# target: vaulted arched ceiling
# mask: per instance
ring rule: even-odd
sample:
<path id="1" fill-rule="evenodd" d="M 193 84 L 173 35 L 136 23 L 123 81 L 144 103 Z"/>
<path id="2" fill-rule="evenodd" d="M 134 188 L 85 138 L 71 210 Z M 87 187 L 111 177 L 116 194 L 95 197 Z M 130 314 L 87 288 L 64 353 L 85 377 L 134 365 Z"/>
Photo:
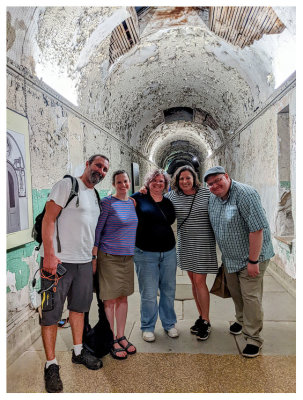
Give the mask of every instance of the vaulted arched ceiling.
<path id="1" fill-rule="evenodd" d="M 281 43 L 291 43 L 295 37 L 294 7 L 279 7 L 274 10 L 269 7 L 209 7 L 151 7 L 137 15 L 135 7 L 8 7 L 7 12 L 7 54 L 9 58 L 45 79 L 47 71 L 53 70 L 55 77 L 54 83 L 69 81 L 78 97 L 78 108 L 87 116 L 158 163 L 163 163 L 186 150 L 186 143 L 192 154 L 196 152 L 200 162 L 253 114 L 274 90 L 276 71 L 273 66 L 275 54 Z M 166 122 L 165 111 L 173 108 L 194 110 L 192 120 L 182 124 L 179 120 Z M 241 18 L 247 23 L 235 31 L 236 24 Z M 261 18 L 265 21 L 271 21 L 266 30 Z M 241 41 L 236 38 L 241 34 Z"/>

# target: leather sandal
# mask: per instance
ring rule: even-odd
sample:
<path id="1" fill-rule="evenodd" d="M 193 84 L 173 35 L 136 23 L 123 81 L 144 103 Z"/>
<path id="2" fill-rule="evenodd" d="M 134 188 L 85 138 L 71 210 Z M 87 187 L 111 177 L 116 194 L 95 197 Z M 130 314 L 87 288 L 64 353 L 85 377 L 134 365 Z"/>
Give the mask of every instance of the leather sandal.
<path id="1" fill-rule="evenodd" d="M 131 351 L 127 350 L 132 346 L 135 347 L 132 343 L 127 340 L 125 336 L 123 336 L 118 339 L 117 340 L 117 341 L 122 348 L 128 353 L 126 354 L 135 354 L 136 352 L 136 347 L 135 350 Z M 120 342 L 124 340 L 126 340 L 128 344 L 124 347 Z"/>
<path id="2" fill-rule="evenodd" d="M 114 344 L 117 343 L 122 347 L 119 343 L 117 339 L 113 341 L 113 345 L 110 349 L 110 353 L 113 358 L 119 360 L 123 360 L 127 358 L 127 355 L 123 356 L 117 356 L 117 353 L 121 352 L 125 352 L 126 350 L 123 348 L 118 348 L 118 349 L 114 347 Z"/>

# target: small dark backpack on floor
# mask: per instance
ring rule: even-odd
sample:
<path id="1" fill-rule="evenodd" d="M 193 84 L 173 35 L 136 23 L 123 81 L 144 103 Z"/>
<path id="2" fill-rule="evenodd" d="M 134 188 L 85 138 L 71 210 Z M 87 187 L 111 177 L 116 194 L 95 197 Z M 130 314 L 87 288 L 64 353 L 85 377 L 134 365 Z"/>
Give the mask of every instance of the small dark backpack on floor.
<path id="1" fill-rule="evenodd" d="M 100 358 L 108 354 L 113 344 L 113 333 L 111 329 L 105 313 L 103 301 L 99 297 L 99 288 L 98 279 L 95 274 L 94 280 L 96 291 L 96 295 L 98 306 L 98 317 L 99 319 L 96 325 L 92 328 L 89 323 L 89 312 L 85 313 L 84 325 L 83 338 L 83 346 L 94 355 L 99 358 Z"/>

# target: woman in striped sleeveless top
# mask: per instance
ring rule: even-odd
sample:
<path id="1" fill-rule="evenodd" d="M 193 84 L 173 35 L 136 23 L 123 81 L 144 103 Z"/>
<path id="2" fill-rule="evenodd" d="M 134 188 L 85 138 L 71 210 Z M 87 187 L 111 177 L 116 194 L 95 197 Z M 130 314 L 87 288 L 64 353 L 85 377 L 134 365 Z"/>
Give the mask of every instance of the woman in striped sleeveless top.
<path id="1" fill-rule="evenodd" d="M 192 167 L 187 165 L 179 168 L 175 173 L 172 179 L 171 186 L 173 190 L 164 195 L 172 201 L 176 213 L 178 233 L 177 236 L 177 259 L 178 265 L 182 270 L 186 270 L 191 281 L 193 294 L 197 308 L 199 313 L 199 317 L 195 323 L 190 329 L 192 334 L 196 334 L 198 340 L 207 340 L 211 327 L 209 316 L 209 306 L 210 298 L 208 288 L 206 284 L 206 278 L 208 273 L 215 274 L 218 272 L 215 237 L 209 220 L 208 211 L 208 204 L 210 193 L 208 189 L 201 186 L 196 173 Z"/>

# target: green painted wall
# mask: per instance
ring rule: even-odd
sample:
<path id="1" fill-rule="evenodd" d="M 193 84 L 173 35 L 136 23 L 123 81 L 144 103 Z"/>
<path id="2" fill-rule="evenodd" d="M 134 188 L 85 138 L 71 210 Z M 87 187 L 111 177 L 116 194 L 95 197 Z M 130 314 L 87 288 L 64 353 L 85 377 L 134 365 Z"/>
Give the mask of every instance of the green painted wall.
<path id="1" fill-rule="evenodd" d="M 16 284 L 16 289 L 19 291 L 28 284 L 30 270 L 28 264 L 21 259 L 31 256 L 34 248 L 34 244 L 32 243 L 27 244 L 11 250 L 7 254 L 7 270 L 15 274 Z"/>
<path id="2" fill-rule="evenodd" d="M 33 218 L 35 219 L 38 214 L 41 213 L 45 205 L 47 198 L 48 195 L 50 191 L 49 189 L 45 189 L 39 190 L 33 189 L 35 190 L 32 190 L 33 210 Z"/>
<path id="3" fill-rule="evenodd" d="M 108 194 L 109 190 L 112 190 L 110 189 L 101 189 L 103 190 L 99 190 L 98 192 L 100 196 L 100 198 L 106 197 Z"/>
<path id="4" fill-rule="evenodd" d="M 30 257 L 33 253 L 36 244 L 35 242 L 31 242 L 16 248 L 7 251 L 7 270 L 16 275 L 15 276 L 16 282 L 16 286 L 17 292 L 23 288 L 28 285 L 30 272 L 29 266 L 26 262 L 21 260 L 24 258 Z M 34 218 L 42 211 L 46 201 L 49 190 L 32 190 L 33 212 L 33 216 Z M 7 292 L 11 291 L 7 285 Z M 37 261 L 39 261 L 39 256 L 37 253 Z"/>

